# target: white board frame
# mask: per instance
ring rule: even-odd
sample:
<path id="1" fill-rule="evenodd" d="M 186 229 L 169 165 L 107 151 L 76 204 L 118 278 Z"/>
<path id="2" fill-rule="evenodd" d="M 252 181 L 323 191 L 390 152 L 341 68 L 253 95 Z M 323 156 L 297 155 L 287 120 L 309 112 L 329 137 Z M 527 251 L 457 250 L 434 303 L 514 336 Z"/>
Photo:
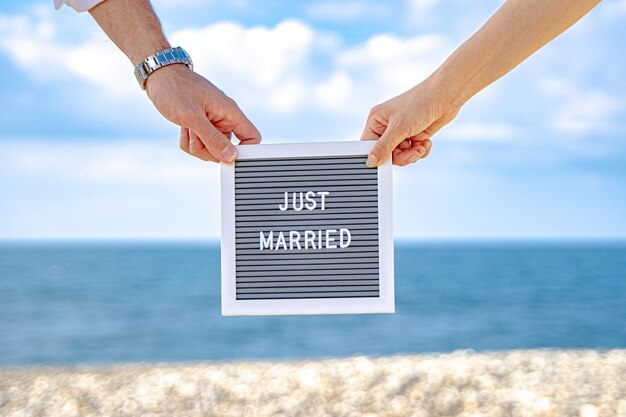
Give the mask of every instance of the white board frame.
<path id="1" fill-rule="evenodd" d="M 377 168 L 378 178 L 379 291 L 379 296 L 363 298 L 301 299 L 244 300 L 236 300 L 235 213 L 235 172 L 234 163 L 221 163 L 221 216 L 222 220 L 221 255 L 222 316 L 249 315 L 278 315 L 388 313 L 395 313 L 394 277 L 392 162 L 390 157 Z M 346 141 L 344 142 L 326 142 L 295 144 L 242 145 L 237 147 L 238 160 L 290 157 L 317 157 L 351 155 L 368 155 L 375 141 Z"/>

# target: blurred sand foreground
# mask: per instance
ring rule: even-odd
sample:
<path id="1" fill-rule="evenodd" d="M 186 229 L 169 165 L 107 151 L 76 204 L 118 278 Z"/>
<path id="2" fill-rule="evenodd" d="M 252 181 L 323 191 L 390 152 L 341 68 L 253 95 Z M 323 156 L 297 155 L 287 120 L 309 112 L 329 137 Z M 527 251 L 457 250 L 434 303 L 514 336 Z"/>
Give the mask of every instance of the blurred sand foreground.
<path id="1" fill-rule="evenodd" d="M 230 416 L 243 417 L 266 416 L 373 416 L 584 416 L 626 416 L 626 350 L 598 351 L 561 351 L 531 350 L 479 354 L 467 352 L 437 355 L 419 355 L 375 358 L 359 357 L 318 361 L 205 363 L 193 364 L 134 364 L 92 367 L 0 369 L 0 416 L 112 416 Z"/>

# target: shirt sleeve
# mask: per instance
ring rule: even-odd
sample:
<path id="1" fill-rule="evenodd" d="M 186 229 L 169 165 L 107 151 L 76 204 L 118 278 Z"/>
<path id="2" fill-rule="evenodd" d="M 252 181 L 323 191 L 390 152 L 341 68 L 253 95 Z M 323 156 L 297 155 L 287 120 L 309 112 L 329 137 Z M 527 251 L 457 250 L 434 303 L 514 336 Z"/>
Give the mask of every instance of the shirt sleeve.
<path id="1" fill-rule="evenodd" d="M 83 12 L 87 11 L 98 4 L 106 0 L 54 0 L 54 4 L 56 9 L 60 9 L 64 4 L 72 8 L 78 12 Z"/>

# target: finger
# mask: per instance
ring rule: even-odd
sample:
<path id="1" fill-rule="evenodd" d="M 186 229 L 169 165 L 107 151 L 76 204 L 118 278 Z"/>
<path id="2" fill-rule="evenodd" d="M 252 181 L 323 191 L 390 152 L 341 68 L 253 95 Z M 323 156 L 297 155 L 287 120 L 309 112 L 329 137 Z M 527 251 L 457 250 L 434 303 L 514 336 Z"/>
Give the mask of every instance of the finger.
<path id="1" fill-rule="evenodd" d="M 366 124 L 362 133 L 360 140 L 374 140 L 379 139 L 386 128 L 384 124 L 379 121 L 370 113 L 367 119 Z"/>
<path id="2" fill-rule="evenodd" d="M 187 128 L 181 127 L 180 137 L 179 144 L 180 148 L 187 153 L 193 156 L 203 160 L 208 161 L 218 162 L 218 160 L 209 153 L 195 133 L 191 132 Z"/>
<path id="3" fill-rule="evenodd" d="M 261 140 L 262 139 L 258 139 L 254 138 L 256 139 L 248 139 L 240 140 L 240 145 L 248 145 L 259 144 Z"/>
<path id="4" fill-rule="evenodd" d="M 367 167 L 376 167 L 382 163 L 391 155 L 393 150 L 404 138 L 402 132 L 392 125 L 389 125 L 373 147 L 369 154 L 367 161 Z"/>
<path id="5" fill-rule="evenodd" d="M 395 161 L 396 159 L 396 164 L 400 166 L 404 166 L 409 164 L 414 163 L 422 159 L 426 152 L 426 148 L 422 145 L 418 145 L 418 146 L 402 152 L 396 155 Z"/>
<path id="6" fill-rule="evenodd" d="M 257 128 L 253 125 L 240 109 L 237 108 L 237 113 L 234 127 L 233 132 L 240 142 L 240 144 L 257 144 L 261 142 L 261 135 Z"/>
<path id="7" fill-rule="evenodd" d="M 423 131 L 409 138 L 408 138 L 412 143 L 415 142 L 422 142 L 426 140 L 430 140 L 430 139 L 432 135 L 429 133 L 425 131 Z"/>
<path id="8" fill-rule="evenodd" d="M 404 140 L 395 148 L 397 149 L 406 150 L 411 148 L 412 144 L 411 140 L 406 139 L 408 140 Z"/>
<path id="9" fill-rule="evenodd" d="M 180 149 L 187 153 L 189 153 L 189 131 L 187 128 L 181 127 L 180 131 L 179 144 Z"/>
<path id="10" fill-rule="evenodd" d="M 361 140 L 374 140 L 380 138 L 380 135 L 375 131 L 371 125 L 369 119 L 361 135 L 360 141 Z"/>
<path id="11" fill-rule="evenodd" d="M 425 129 L 424 132 L 427 136 L 425 137 L 429 139 L 448 123 L 447 121 L 443 122 L 445 121 L 438 120 Z"/>
<path id="12" fill-rule="evenodd" d="M 382 106 L 379 105 L 372 108 L 369 113 L 367 117 L 363 132 L 362 132 L 360 140 L 375 140 L 380 138 L 387 128 L 387 118 L 383 116 Z"/>
<path id="13" fill-rule="evenodd" d="M 394 165 L 398 165 L 397 160 L 397 155 L 398 155 L 403 152 L 402 150 L 397 147 L 397 148 L 392 151 L 392 162 Z"/>
<path id="14" fill-rule="evenodd" d="M 400 166 L 404 166 L 418 161 L 427 157 L 430 151 L 432 145 L 431 141 L 427 139 L 421 140 L 415 140 L 420 135 L 415 135 L 402 142 L 394 151 L 393 156 L 393 164 Z M 411 144 L 408 148 L 404 145 L 408 140 Z"/>
<path id="15" fill-rule="evenodd" d="M 432 141 L 428 140 L 423 141 L 423 145 L 426 149 L 426 151 L 424 155 L 422 155 L 421 159 L 427 158 L 430 154 L 432 147 Z"/>
<path id="16" fill-rule="evenodd" d="M 433 142 L 428 139 L 414 139 L 419 136 L 417 135 L 410 138 L 409 139 L 410 143 L 409 147 L 404 150 L 409 149 L 412 147 L 422 146 L 426 148 L 428 148 L 432 143 Z"/>
<path id="17" fill-rule="evenodd" d="M 399 166 L 403 166 L 407 164 L 406 159 L 407 159 L 405 154 L 410 151 L 413 146 L 412 138 L 408 138 L 399 143 L 396 147 L 392 152 L 392 164 Z"/>
<path id="18" fill-rule="evenodd" d="M 203 143 L 200 139 L 194 132 L 190 131 L 189 134 L 189 153 L 194 156 L 205 161 L 219 162 L 217 158 L 214 157 L 206 148 Z"/>
<path id="19" fill-rule="evenodd" d="M 237 152 L 235 147 L 223 133 L 219 131 L 210 123 L 208 119 L 204 117 L 195 119 L 189 129 L 198 136 L 210 154 L 211 154 L 220 161 L 228 163 L 233 162 L 237 156 Z"/>

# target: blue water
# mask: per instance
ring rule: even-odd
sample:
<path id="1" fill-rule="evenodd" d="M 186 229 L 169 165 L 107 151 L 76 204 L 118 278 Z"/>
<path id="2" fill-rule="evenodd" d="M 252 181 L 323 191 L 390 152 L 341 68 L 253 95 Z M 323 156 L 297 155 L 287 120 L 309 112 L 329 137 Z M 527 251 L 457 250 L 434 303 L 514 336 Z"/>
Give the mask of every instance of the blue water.
<path id="1" fill-rule="evenodd" d="M 345 356 L 357 354 L 380 355 L 465 349 L 483 350 L 550 347 L 577 348 L 626 348 L 626 242 L 495 242 L 396 243 L 396 315 L 371 315 L 263 317 L 224 317 L 220 316 L 219 269 L 219 245 L 204 243 L 128 243 L 112 242 L 0 243 L 0 365 L 99 363 L 127 361 L 174 361 Z"/>

